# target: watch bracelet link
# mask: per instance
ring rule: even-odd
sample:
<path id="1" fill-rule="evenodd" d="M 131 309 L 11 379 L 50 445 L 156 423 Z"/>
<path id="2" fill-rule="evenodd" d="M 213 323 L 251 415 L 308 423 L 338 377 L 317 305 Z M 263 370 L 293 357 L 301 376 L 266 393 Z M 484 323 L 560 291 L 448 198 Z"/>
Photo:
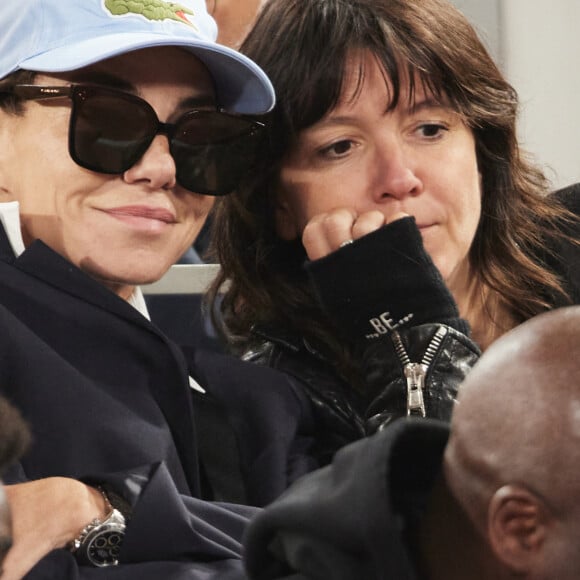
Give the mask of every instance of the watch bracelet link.
<path id="1" fill-rule="evenodd" d="M 105 500 L 106 514 L 103 519 L 95 518 L 83 528 L 79 536 L 69 543 L 68 548 L 73 553 L 79 562 L 96 566 L 118 565 L 117 553 L 122 541 L 127 520 L 124 514 L 115 504 L 124 509 L 129 517 L 132 508 L 126 501 L 116 494 L 106 491 L 102 486 L 97 487 Z M 114 529 L 117 537 L 113 547 L 104 550 L 102 545 L 96 549 L 96 554 L 88 555 L 94 546 L 95 535 L 102 534 L 100 528 L 107 530 Z M 115 551 L 110 553 L 111 548 Z"/>
<path id="2" fill-rule="evenodd" d="M 100 525 L 110 517 L 114 509 L 107 494 L 100 485 L 96 488 L 101 494 L 105 501 L 105 506 L 106 514 L 102 521 L 99 517 L 95 518 L 84 527 L 77 538 L 71 541 L 68 546 L 69 550 L 74 553 L 78 550 L 89 533 L 89 532 Z"/>
<path id="3" fill-rule="evenodd" d="M 80 533 L 78 537 L 73 540 L 68 544 L 68 548 L 70 552 L 76 552 L 81 546 L 83 541 L 87 536 L 92 529 L 101 525 L 102 522 L 99 518 L 95 518 L 85 526 Z"/>

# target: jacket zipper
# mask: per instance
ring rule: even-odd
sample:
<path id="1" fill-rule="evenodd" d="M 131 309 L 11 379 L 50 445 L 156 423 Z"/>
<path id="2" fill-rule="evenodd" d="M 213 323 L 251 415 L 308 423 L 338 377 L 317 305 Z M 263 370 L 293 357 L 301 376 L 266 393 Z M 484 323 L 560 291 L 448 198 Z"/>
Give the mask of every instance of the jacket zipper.
<path id="1" fill-rule="evenodd" d="M 448 328 L 444 326 L 439 326 L 428 346 L 420 363 L 411 361 L 405 348 L 399 333 L 395 331 L 391 334 L 394 346 L 397 354 L 402 364 L 407 385 L 407 416 L 415 415 L 422 417 L 426 417 L 424 398 L 425 378 L 432 362 L 442 342 L 448 331 Z"/>

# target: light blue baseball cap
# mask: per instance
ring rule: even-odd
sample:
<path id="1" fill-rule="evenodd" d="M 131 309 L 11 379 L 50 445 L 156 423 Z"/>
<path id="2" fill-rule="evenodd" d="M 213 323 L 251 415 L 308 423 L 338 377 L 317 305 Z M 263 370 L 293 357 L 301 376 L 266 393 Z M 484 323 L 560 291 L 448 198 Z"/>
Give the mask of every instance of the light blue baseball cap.
<path id="1" fill-rule="evenodd" d="M 270 80 L 258 65 L 237 51 L 216 43 L 217 27 L 213 18 L 208 14 L 205 0 L 182 0 L 175 2 L 164 0 L 7 0 L 0 4 L 0 79 L 18 69 L 54 73 L 75 70 L 117 55 L 148 47 L 173 45 L 187 48 L 206 65 L 213 77 L 220 106 L 229 111 L 244 114 L 259 114 L 268 112 L 275 105 L 275 94 Z"/>

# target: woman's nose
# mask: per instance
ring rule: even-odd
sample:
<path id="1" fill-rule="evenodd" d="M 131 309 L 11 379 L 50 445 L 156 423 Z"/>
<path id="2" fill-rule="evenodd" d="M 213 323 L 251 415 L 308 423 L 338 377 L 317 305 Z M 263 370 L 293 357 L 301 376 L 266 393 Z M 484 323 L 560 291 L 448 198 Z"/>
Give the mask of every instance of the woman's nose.
<path id="1" fill-rule="evenodd" d="M 176 167 L 175 162 L 170 152 L 169 143 L 167 136 L 160 134 L 155 137 L 148 148 L 140 159 L 130 168 L 124 174 L 124 178 L 127 183 L 146 182 L 150 188 L 154 190 L 173 188 L 176 184 Z"/>
<path id="2" fill-rule="evenodd" d="M 417 195 L 422 189 L 422 182 L 416 175 L 416 163 L 414 157 L 396 137 L 388 137 L 377 144 L 374 171 L 374 177 L 375 181 L 373 185 L 376 198 L 381 200 L 392 198 L 400 199 L 409 195 Z"/>

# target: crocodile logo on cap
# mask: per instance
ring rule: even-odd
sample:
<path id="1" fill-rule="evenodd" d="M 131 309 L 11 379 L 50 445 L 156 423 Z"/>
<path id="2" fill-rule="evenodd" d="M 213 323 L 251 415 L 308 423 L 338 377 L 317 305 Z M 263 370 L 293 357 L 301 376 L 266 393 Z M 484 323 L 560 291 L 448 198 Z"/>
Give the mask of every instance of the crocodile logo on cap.
<path id="1" fill-rule="evenodd" d="M 114 16 L 121 16 L 130 14 L 134 14 L 142 16 L 151 21 L 172 20 L 186 24 L 190 26 L 195 26 L 189 20 L 187 15 L 195 15 L 192 10 L 178 3 L 162 0 L 104 0 L 104 7 Z"/>

